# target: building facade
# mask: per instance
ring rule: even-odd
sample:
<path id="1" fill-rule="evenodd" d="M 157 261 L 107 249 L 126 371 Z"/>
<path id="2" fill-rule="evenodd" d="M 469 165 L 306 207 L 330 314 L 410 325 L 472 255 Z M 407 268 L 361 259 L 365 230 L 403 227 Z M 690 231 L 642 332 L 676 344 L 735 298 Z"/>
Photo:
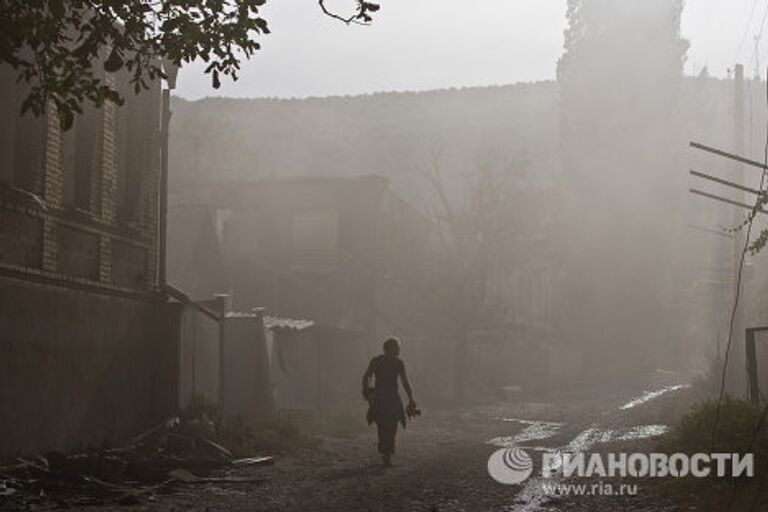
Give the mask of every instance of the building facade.
<path id="1" fill-rule="evenodd" d="M 157 293 L 159 185 L 161 154 L 161 86 L 158 82 L 138 96 L 130 92 L 126 76 L 105 76 L 106 81 L 119 87 L 127 101 L 122 108 L 107 102 L 101 110 L 87 106 L 69 131 L 61 131 L 54 107 L 40 117 L 19 114 L 28 90 L 9 68 L 0 68 L 0 332 L 0 457 L 46 449 L 66 449 L 75 445 L 117 439 L 150 425 L 172 409 L 176 401 L 174 329 L 178 329 L 171 306 Z"/>
<path id="2" fill-rule="evenodd" d="M 253 182 L 215 185 L 208 192 L 208 200 L 216 212 L 224 259 L 236 308 L 266 307 L 270 314 L 296 318 L 307 318 L 322 324 L 372 335 L 381 330 L 392 330 L 397 321 L 389 315 L 379 292 L 382 279 L 413 278 L 428 244 L 429 223 L 411 207 L 398 199 L 391 190 L 387 179 L 375 176 L 338 178 L 283 178 Z"/>

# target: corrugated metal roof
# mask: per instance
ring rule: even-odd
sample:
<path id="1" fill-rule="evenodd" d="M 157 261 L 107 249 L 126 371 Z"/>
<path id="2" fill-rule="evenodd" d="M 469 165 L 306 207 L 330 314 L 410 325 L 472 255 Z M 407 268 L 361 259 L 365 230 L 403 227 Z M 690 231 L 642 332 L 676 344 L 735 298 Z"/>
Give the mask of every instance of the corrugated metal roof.
<path id="1" fill-rule="evenodd" d="M 263 308 L 255 308 L 249 312 L 237 312 L 233 311 L 225 313 L 226 318 L 257 318 L 263 315 Z"/>
<path id="2" fill-rule="evenodd" d="M 270 316 L 264 316 L 264 324 L 266 329 L 278 329 L 301 330 L 309 328 L 315 325 L 314 321 L 283 318 Z"/>

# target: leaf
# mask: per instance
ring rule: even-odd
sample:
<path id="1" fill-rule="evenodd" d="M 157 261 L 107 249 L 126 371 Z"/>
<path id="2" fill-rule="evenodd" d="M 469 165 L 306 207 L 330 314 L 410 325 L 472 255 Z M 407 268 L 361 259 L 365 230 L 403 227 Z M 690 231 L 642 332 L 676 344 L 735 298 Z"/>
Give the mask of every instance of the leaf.
<path id="1" fill-rule="evenodd" d="M 257 18 L 253 21 L 259 28 L 263 33 L 268 34 L 270 33 L 267 22 L 265 19 L 261 18 Z"/>
<path id="2" fill-rule="evenodd" d="M 118 105 L 119 106 L 123 106 L 124 104 L 124 100 L 117 91 L 110 89 L 106 91 L 106 96 L 108 100 Z"/>
<path id="3" fill-rule="evenodd" d="M 57 18 L 60 18 L 64 16 L 65 9 L 63 0 L 54 0 L 48 2 L 48 6 L 51 12 L 51 14 Z"/>
<path id="4" fill-rule="evenodd" d="M 241 62 L 253 55 L 260 47 L 255 39 L 261 34 L 269 34 L 269 24 L 258 12 L 266 0 L 186 0 L 110 2 L 47 0 L 43 2 L 10 2 L 0 17 L 0 61 L 11 65 L 19 78 L 29 83 L 30 112 L 40 116 L 48 102 L 53 101 L 61 107 L 60 120 L 62 127 L 69 127 L 86 104 L 103 105 L 107 102 L 121 103 L 122 98 L 103 83 L 103 74 L 126 70 L 128 84 L 137 94 L 148 87 L 148 82 L 164 75 L 156 69 L 157 56 L 166 56 L 179 63 L 198 61 L 215 64 L 208 72 L 212 73 L 212 87 L 220 88 L 223 75 L 236 79 Z M 357 6 L 370 2 L 359 0 Z"/>
<path id="5" fill-rule="evenodd" d="M 113 73 L 118 71 L 122 68 L 124 64 L 123 60 L 119 54 L 116 46 L 114 46 L 108 58 L 104 63 L 104 69 L 108 72 Z"/>
<path id="6" fill-rule="evenodd" d="M 62 131 L 67 131 L 71 129 L 74 123 L 74 113 L 66 107 L 60 107 L 58 113 L 59 123 Z"/>
<path id="7" fill-rule="evenodd" d="M 106 98 L 105 91 L 102 87 L 96 91 L 96 94 L 94 100 L 95 105 L 100 108 L 103 104 Z"/>

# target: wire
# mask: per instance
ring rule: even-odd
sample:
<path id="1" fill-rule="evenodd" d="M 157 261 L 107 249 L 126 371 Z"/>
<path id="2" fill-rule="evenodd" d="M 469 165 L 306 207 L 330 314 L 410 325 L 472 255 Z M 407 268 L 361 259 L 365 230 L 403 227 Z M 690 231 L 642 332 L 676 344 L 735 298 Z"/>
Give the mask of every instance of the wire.
<path id="1" fill-rule="evenodd" d="M 768 191 L 764 190 L 767 172 L 764 168 L 762 172 L 759 190 L 759 194 L 754 207 L 748 218 L 747 229 L 744 246 L 741 255 L 737 278 L 735 300 L 730 320 L 728 342 L 726 349 L 719 397 L 716 412 L 715 425 L 713 431 L 712 448 L 715 449 L 717 432 L 720 419 L 722 401 L 724 396 L 725 382 L 729 350 L 732 344 L 733 336 L 734 319 L 740 296 L 742 272 L 745 258 L 749 247 L 751 233 L 757 210 L 765 199 L 765 195 Z M 768 414 L 768 405 L 766 405 L 753 431 L 753 435 L 748 452 L 751 452 Z M 755 511 L 760 497 L 762 488 L 768 471 L 766 471 L 754 496 L 750 510 Z M 764 163 L 768 166 L 768 119 L 766 125 L 766 136 L 764 150 Z M 734 486 L 728 505 L 727 512 L 731 511 L 733 507 L 737 493 L 737 486 Z M 768 81 L 766 87 L 766 105 L 768 105 Z"/>
<path id="2" fill-rule="evenodd" d="M 768 414 L 768 405 L 766 405 L 763 410 L 760 418 L 753 432 L 753 436 L 750 445 L 749 452 L 751 452 L 757 440 L 759 433 L 762 428 Z M 762 493 L 762 489 L 768 476 L 768 470 L 765 470 L 754 496 L 750 509 L 750 511 L 756 511 Z M 767 121 L 766 130 L 766 138 L 765 161 L 768 165 L 768 123 Z M 763 174 L 761 180 L 761 185 L 760 190 L 762 191 L 763 189 L 762 183 L 767 172 L 763 169 Z M 768 105 L 768 80 L 766 83 L 766 102 Z M 762 192 L 760 197 L 766 193 L 767 192 Z M 758 199 L 758 205 L 761 198 Z"/>
<path id="3" fill-rule="evenodd" d="M 765 28 L 766 22 L 768 19 L 768 3 L 766 3 L 766 7 L 764 11 L 758 35 L 757 34 L 758 39 L 761 39 Z M 748 64 L 745 69 L 750 69 L 756 57 L 757 51 L 757 47 L 753 51 Z"/>
<path id="4" fill-rule="evenodd" d="M 750 246 L 750 238 L 757 210 L 760 207 L 766 192 L 764 189 L 767 171 L 764 169 L 762 173 L 759 187 L 760 193 L 757 198 L 754 206 L 747 220 L 745 237 L 740 256 L 736 279 L 736 287 L 733 305 L 730 316 L 727 342 L 725 350 L 719 395 L 717 404 L 715 420 L 712 433 L 712 448 L 716 449 L 717 435 L 721 417 L 721 409 L 725 394 L 726 380 L 730 351 L 732 344 L 735 325 L 735 319 L 741 296 L 742 282 L 743 272 L 746 256 Z M 768 120 L 766 123 L 766 136 L 764 148 L 764 165 L 768 166 Z M 768 106 L 768 84 L 767 82 L 766 97 L 766 103 Z M 768 15 L 768 7 L 765 14 Z"/>
<path id="5" fill-rule="evenodd" d="M 739 44 L 738 49 L 733 59 L 733 62 L 737 62 L 740 56 L 747 38 L 749 28 L 751 28 L 755 13 L 758 0 L 753 0 L 753 1 L 748 21 L 743 31 L 741 39 Z"/>
<path id="6" fill-rule="evenodd" d="M 758 436 L 768 415 L 768 404 L 766 404 L 762 412 L 759 420 L 753 431 L 753 434 L 748 452 L 752 452 Z M 755 492 L 751 506 L 749 511 L 756 511 L 762 493 L 762 489 L 768 476 L 768 471 L 765 471 Z M 768 164 L 768 121 L 766 127 L 766 146 L 765 159 Z M 766 104 L 768 104 L 768 80 L 766 86 Z M 763 179 L 765 176 L 765 169 L 763 172 Z M 762 179 L 761 181 L 761 191 L 762 189 Z M 731 506 L 733 501 L 731 500 Z"/>

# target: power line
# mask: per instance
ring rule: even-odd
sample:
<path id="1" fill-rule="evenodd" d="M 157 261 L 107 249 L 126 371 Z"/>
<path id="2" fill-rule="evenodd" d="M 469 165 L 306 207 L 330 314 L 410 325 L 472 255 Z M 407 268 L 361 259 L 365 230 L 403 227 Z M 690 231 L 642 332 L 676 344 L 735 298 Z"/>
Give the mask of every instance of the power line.
<path id="1" fill-rule="evenodd" d="M 747 252 L 750 245 L 750 238 L 754 220 L 756 216 L 757 209 L 761 207 L 764 203 L 766 191 L 764 188 L 768 170 L 764 167 L 762 173 L 759 188 L 760 192 L 754 206 L 753 211 L 749 214 L 743 249 L 741 253 L 738 270 L 734 303 L 729 324 L 728 340 L 725 353 L 720 391 L 717 405 L 715 421 L 713 432 L 712 446 L 714 451 L 716 446 L 717 434 L 725 388 L 729 352 L 733 339 L 734 320 L 740 297 L 742 281 L 742 273 Z M 768 414 L 768 405 L 762 413 L 753 433 L 753 437 L 750 446 L 754 446 L 758 434 Z M 750 511 L 756 510 L 765 478 L 765 475 L 756 489 Z M 768 167 L 768 120 L 766 126 L 766 135 L 763 158 L 764 162 Z M 732 510 L 736 496 L 736 487 L 734 487 L 728 505 L 727 512 Z M 766 104 L 768 104 L 768 82 L 766 88 Z M 768 14 L 768 7 L 765 12 Z"/>
<path id="2" fill-rule="evenodd" d="M 753 0 L 753 1 L 749 17 L 746 25 L 743 31 L 738 48 L 734 57 L 733 62 L 737 62 L 740 56 L 747 38 L 748 32 L 751 27 L 755 12 L 758 0 Z"/>
<path id="3" fill-rule="evenodd" d="M 726 380 L 729 357 L 734 335 L 735 320 L 741 297 L 743 272 L 746 256 L 750 246 L 750 241 L 754 220 L 760 208 L 764 205 L 764 197 L 766 192 L 764 188 L 767 175 L 768 157 L 768 121 L 766 127 L 766 137 L 763 158 L 764 163 L 759 188 L 760 192 L 750 213 L 747 218 L 747 222 L 740 225 L 735 229 L 742 229 L 746 227 L 744 241 L 738 262 L 733 306 L 730 313 L 727 342 L 724 356 L 720 387 L 716 410 L 716 414 L 712 432 L 712 448 L 716 449 L 718 430 L 721 417 L 721 409 L 725 394 Z M 766 103 L 768 103 L 768 88 L 766 94 Z M 765 12 L 768 17 L 768 6 Z"/>
<path id="4" fill-rule="evenodd" d="M 761 38 L 763 34 L 765 28 L 766 22 L 768 19 L 768 3 L 767 1 L 760 26 L 759 32 L 756 37 Z M 745 68 L 749 69 L 754 61 L 755 57 L 756 59 L 757 50 L 753 50 L 753 51 L 748 64 Z"/>
<path id="5" fill-rule="evenodd" d="M 751 504 L 750 511 L 756 511 L 757 509 L 762 492 L 764 486 L 768 475 L 768 471 L 765 471 L 759 483 Z M 762 428 L 768 414 L 768 405 L 766 405 L 754 430 L 750 446 L 750 452 L 755 444 L 760 431 Z M 766 135 L 766 162 L 768 162 L 768 124 L 767 122 Z M 768 105 L 768 86 L 767 84 L 766 93 L 766 102 Z"/>

